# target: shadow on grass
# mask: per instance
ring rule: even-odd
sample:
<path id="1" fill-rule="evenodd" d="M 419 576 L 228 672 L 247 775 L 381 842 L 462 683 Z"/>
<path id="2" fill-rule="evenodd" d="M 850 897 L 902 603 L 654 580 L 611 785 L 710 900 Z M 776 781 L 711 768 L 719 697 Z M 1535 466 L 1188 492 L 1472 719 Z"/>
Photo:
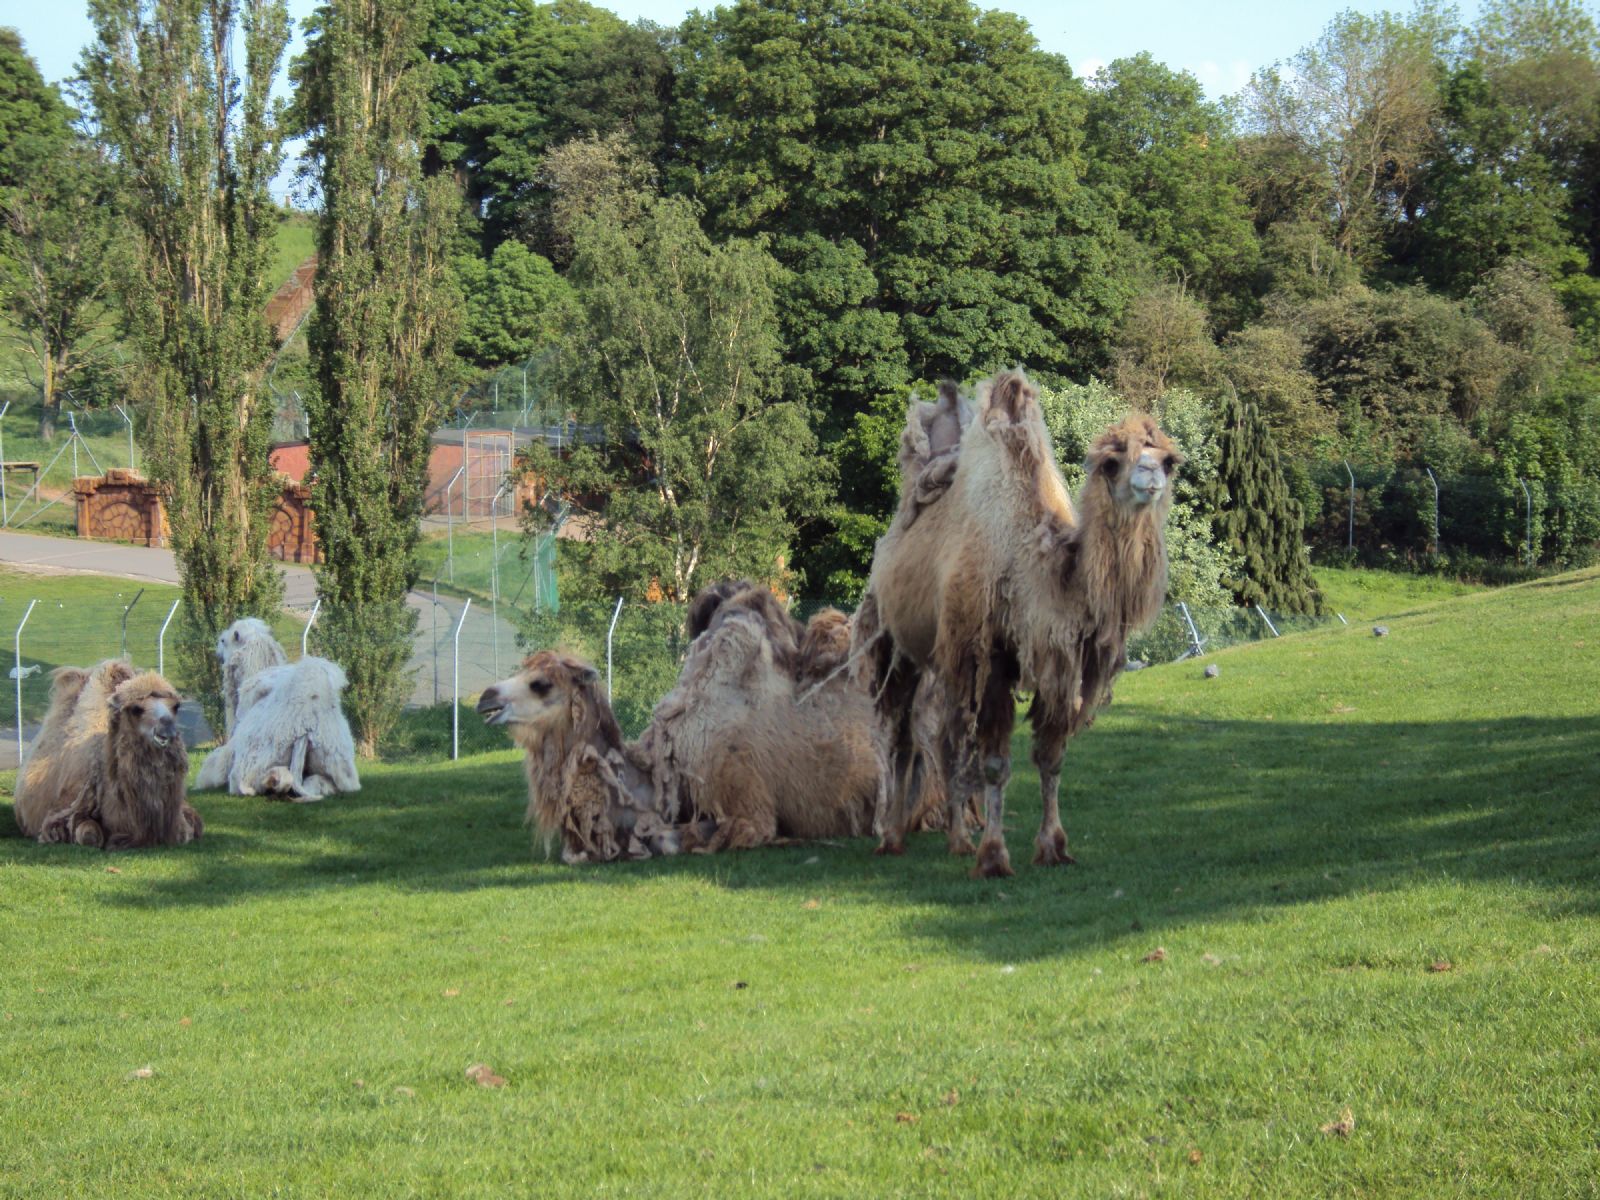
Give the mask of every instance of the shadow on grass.
<path id="1" fill-rule="evenodd" d="M 1160 929 L 1362 892 L 1385 891 L 1433 880 L 1512 882 L 1538 890 L 1552 915 L 1600 909 L 1600 756 L 1600 718 L 1363 724 L 1180 719 L 1126 705 L 1069 750 L 1062 811 L 1080 866 L 1056 871 L 1029 866 L 1040 801 L 1021 735 L 1009 810 L 1016 879 L 973 882 L 964 862 L 946 857 L 942 835 L 919 835 L 903 859 L 876 859 L 867 841 L 573 868 L 543 857 L 520 822 L 525 799 L 520 765 L 513 756 L 377 769 L 361 794 L 303 807 L 206 793 L 194 797 L 209 826 L 200 845 L 154 853 L 182 857 L 186 873 L 105 901 L 139 908 L 229 906 L 259 896 L 378 884 L 408 892 L 577 885 L 631 889 L 678 877 L 709 880 L 726 889 L 760 889 L 843 904 L 903 906 L 906 935 L 953 946 L 976 957 L 1014 961 L 1046 957 L 1131 936 L 1152 944 Z M 0 860 L 99 866 L 98 853 L 0 842 Z"/>

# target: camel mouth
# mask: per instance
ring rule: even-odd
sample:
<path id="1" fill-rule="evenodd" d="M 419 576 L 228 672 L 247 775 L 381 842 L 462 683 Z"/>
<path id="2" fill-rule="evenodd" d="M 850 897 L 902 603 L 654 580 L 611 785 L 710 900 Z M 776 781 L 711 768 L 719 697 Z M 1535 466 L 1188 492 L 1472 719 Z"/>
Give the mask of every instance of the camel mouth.
<path id="1" fill-rule="evenodd" d="M 496 705 L 486 706 L 480 705 L 478 710 L 486 726 L 498 726 L 510 722 L 510 711 L 503 705 Z"/>
<path id="2" fill-rule="evenodd" d="M 152 734 L 151 739 L 156 746 L 163 749 L 167 747 L 173 739 L 170 735 Z"/>
<path id="3" fill-rule="evenodd" d="M 1146 505 L 1153 503 L 1161 494 L 1164 490 L 1163 485 L 1143 486 L 1133 484 L 1130 489 L 1135 499 L 1139 504 Z"/>

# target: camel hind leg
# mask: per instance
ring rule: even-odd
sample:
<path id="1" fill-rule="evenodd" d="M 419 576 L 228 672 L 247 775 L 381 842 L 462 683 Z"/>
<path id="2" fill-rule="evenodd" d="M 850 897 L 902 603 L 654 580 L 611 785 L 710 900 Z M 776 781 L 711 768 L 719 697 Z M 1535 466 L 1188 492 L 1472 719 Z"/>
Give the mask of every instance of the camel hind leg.
<path id="1" fill-rule="evenodd" d="M 909 661 L 898 655 L 886 636 L 878 651 L 878 711 L 883 728 L 888 730 L 890 739 L 885 787 L 889 808 L 875 820 L 880 841 L 874 852 L 880 855 L 898 855 L 904 853 L 911 800 L 921 791 L 922 757 L 916 749 L 914 700 L 919 682 L 918 673 Z"/>

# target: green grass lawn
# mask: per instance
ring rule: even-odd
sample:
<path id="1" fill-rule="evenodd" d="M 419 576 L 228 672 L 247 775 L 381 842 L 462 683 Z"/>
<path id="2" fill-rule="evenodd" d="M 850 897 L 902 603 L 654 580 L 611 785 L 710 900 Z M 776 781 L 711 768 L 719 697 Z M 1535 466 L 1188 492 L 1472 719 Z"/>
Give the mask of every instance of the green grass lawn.
<path id="1" fill-rule="evenodd" d="M 1317 567 L 1315 571 L 1316 581 L 1330 610 L 1343 613 L 1348 621 L 1366 621 L 1397 616 L 1433 601 L 1483 591 L 1483 586 L 1443 577 L 1357 568 Z"/>
<path id="2" fill-rule="evenodd" d="M 1341 627 L 1226 650 L 1211 681 L 1194 662 L 1143 671 L 1119 683 L 1117 704 L 1069 751 L 1064 812 L 1079 866 L 1052 872 L 1025 865 L 1039 807 L 1024 734 L 1011 793 L 1013 881 L 972 882 L 927 834 L 899 861 L 873 858 L 865 841 L 575 870 L 530 851 L 517 756 L 501 749 L 451 763 L 420 758 L 369 767 L 361 794 L 303 808 L 202 793 L 207 837 L 194 847 L 121 856 L 0 839 L 0 1123 L 8 1132 L 0 1196 L 1228 1196 L 1595 1195 L 1600 1159 L 1600 572 L 1381 610 L 1391 635 Z M 490 1089 L 464 1075 L 480 1062 L 506 1081 Z M 1349 1110 L 1349 1136 L 1322 1132 Z"/>

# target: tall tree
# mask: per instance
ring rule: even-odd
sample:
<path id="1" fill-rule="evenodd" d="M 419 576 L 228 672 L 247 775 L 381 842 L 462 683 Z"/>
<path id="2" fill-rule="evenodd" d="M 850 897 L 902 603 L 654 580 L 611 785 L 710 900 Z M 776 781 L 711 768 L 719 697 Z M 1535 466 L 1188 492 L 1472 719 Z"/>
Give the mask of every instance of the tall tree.
<path id="1" fill-rule="evenodd" d="M 427 136 L 441 159 L 461 173 L 473 206 L 483 214 L 489 249 L 514 236 L 545 256 L 563 261 L 550 243 L 549 190 L 540 174 L 541 159 L 549 150 L 577 138 L 624 133 L 648 160 L 661 155 L 672 78 L 661 31 L 648 24 L 629 25 L 610 12 L 581 0 L 509 5 L 472 1 L 435 5 L 424 47 L 438 67 L 431 91 L 431 118 Z"/>
<path id="2" fill-rule="evenodd" d="M 600 212 L 579 227 L 570 274 L 577 298 L 561 357 L 563 387 L 583 422 L 603 432 L 562 458 L 537 446 L 524 465 L 570 496 L 598 499 L 591 553 L 605 587 L 640 595 L 653 583 L 664 598 L 685 602 L 707 580 L 734 574 L 785 584 L 795 530 L 788 512 L 805 510 L 817 502 L 815 442 L 799 405 L 781 399 L 782 367 L 774 295 L 779 268 L 759 246 L 741 238 L 714 245 L 703 232 L 691 203 L 681 197 L 643 201 L 640 218 L 628 224 Z"/>
<path id="3" fill-rule="evenodd" d="M 405 600 L 419 573 L 415 555 L 432 433 L 446 410 L 459 305 L 446 251 L 460 196 L 447 176 L 425 177 L 419 152 L 426 130 L 429 65 L 420 48 L 431 6 L 428 0 L 336 0 L 321 11 L 318 36 L 295 66 L 301 92 L 297 101 L 322 201 L 316 307 L 307 339 L 319 385 L 307 403 L 318 534 L 326 559 L 317 572 L 318 591 L 327 603 L 319 639 L 349 676 L 346 703 L 363 753 L 372 754 L 397 717 L 409 689 L 405 670 L 417 616 Z"/>
<path id="4" fill-rule="evenodd" d="M 1205 485 L 1218 541 L 1238 562 L 1222 581 L 1240 605 L 1260 605 L 1270 611 L 1295 614 L 1316 614 L 1322 612 L 1322 599 L 1312 575 L 1304 541 L 1304 516 L 1286 481 L 1274 440 L 1255 405 L 1244 401 L 1230 388 L 1217 409 L 1217 472 Z"/>
<path id="5" fill-rule="evenodd" d="M 54 88 L 46 84 L 13 30 L 0 29 L 0 143 L 8 147 L 0 170 L 0 302 L 11 326 L 6 335 L 36 367 L 41 395 L 40 436 L 52 441 L 64 393 L 114 335 L 105 306 L 111 273 L 108 262 L 113 230 L 109 174 L 96 151 L 69 125 L 70 113 Z"/>
<path id="6" fill-rule="evenodd" d="M 960 378 L 1020 360 L 1044 372 L 1080 371 L 1102 363 L 1115 319 L 1130 290 L 1115 224 L 1092 190 L 1081 185 L 1084 90 L 1062 58 L 1041 51 L 1025 22 L 1010 13 L 981 11 L 967 0 L 820 0 L 742 0 L 686 19 L 676 51 L 677 87 L 672 122 L 677 156 L 668 184 L 703 201 L 712 227 L 723 234 L 770 236 L 772 253 L 788 271 L 779 304 L 793 375 L 790 388 L 813 411 L 829 454 L 843 447 L 845 434 L 888 398 L 901 404 L 913 379 Z M 852 573 L 848 548 L 831 544 L 808 571 L 844 579 Z M 878 478 L 858 489 L 862 501 L 895 492 L 895 480 Z"/>
<path id="7" fill-rule="evenodd" d="M 279 488 L 267 457 L 273 408 L 261 385 L 272 344 L 264 311 L 271 284 L 265 279 L 277 217 L 268 189 L 281 161 L 279 122 L 270 92 L 290 30 L 281 0 L 90 0 L 96 39 L 84 53 L 82 70 L 101 136 L 112 152 L 132 236 L 134 264 L 121 283 L 140 360 L 140 424 L 152 473 L 169 488 L 172 531 L 183 587 L 184 621 L 179 641 L 183 675 L 220 721 L 220 680 L 213 648 L 217 634 L 239 616 L 270 613 L 281 599 L 281 577 L 266 554 L 270 513 Z M 243 75 L 235 53 L 242 40 Z"/>
<path id="8" fill-rule="evenodd" d="M 1352 259 L 1371 260 L 1380 251 L 1384 237 L 1406 213 L 1419 170 L 1428 155 L 1434 114 L 1437 110 L 1436 47 L 1446 32 L 1434 10 L 1423 7 L 1410 22 L 1386 13 L 1371 17 L 1348 9 L 1334 18 L 1317 41 L 1299 51 L 1282 71 L 1276 66 L 1257 73 L 1245 94 L 1250 130 L 1271 144 L 1320 164 L 1326 210 L 1332 214 L 1332 238 L 1339 250 Z"/>
<path id="9" fill-rule="evenodd" d="M 1144 53 L 1103 66 L 1091 82 L 1085 124 L 1086 180 L 1100 189 L 1115 207 L 1119 224 L 1150 251 L 1153 274 L 1165 281 L 1174 281 L 1206 301 L 1211 310 L 1236 324 L 1249 314 L 1239 301 L 1246 298 L 1259 251 L 1242 183 L 1242 165 L 1229 118 L 1220 107 L 1206 101 L 1199 82 L 1190 73 L 1173 71 Z"/>
<path id="10" fill-rule="evenodd" d="M 71 113 L 57 90 L 43 79 L 36 63 L 26 51 L 16 29 L 0 27 L 0 145 L 6 148 L 0 159 L 0 190 L 12 187 L 24 179 L 37 163 L 46 159 L 69 140 Z"/>

